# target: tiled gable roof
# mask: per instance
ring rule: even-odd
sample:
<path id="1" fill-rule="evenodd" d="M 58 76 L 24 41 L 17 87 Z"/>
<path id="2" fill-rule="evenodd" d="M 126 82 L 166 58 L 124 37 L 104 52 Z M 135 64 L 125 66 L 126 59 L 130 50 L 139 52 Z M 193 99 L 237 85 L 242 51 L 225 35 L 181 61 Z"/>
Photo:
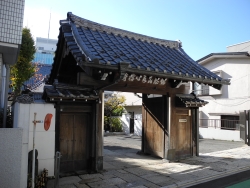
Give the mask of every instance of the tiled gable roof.
<path id="1" fill-rule="evenodd" d="M 130 72 L 137 71 L 142 71 L 149 75 L 153 73 L 156 73 L 164 77 L 176 78 L 177 79 L 182 79 L 186 81 L 195 81 L 203 83 L 218 84 L 229 84 L 229 81 L 223 79 L 200 65 L 189 57 L 182 48 L 180 41 L 172 41 L 159 39 L 111 27 L 96 23 L 79 17 L 71 13 L 68 13 L 67 20 L 60 21 L 61 26 L 61 30 L 64 36 L 68 50 L 72 53 L 75 59 L 79 63 L 83 63 L 89 66 L 104 66 L 111 69 L 118 69 L 118 64 L 124 62 L 129 63 L 129 67 Z"/>
<path id="2" fill-rule="evenodd" d="M 200 107 L 204 106 L 209 103 L 208 102 L 198 98 L 197 99 L 196 95 L 193 93 L 189 94 L 177 94 L 176 97 L 176 105 L 182 107 L 180 106 L 191 107 Z"/>
<path id="3" fill-rule="evenodd" d="M 37 67 L 38 71 L 36 72 L 35 76 L 33 76 L 28 80 L 23 83 L 25 84 L 23 85 L 28 86 L 29 89 L 34 90 L 39 87 L 39 86 L 45 82 L 45 80 L 44 80 L 50 73 L 52 66 L 48 64 L 38 64 Z"/>

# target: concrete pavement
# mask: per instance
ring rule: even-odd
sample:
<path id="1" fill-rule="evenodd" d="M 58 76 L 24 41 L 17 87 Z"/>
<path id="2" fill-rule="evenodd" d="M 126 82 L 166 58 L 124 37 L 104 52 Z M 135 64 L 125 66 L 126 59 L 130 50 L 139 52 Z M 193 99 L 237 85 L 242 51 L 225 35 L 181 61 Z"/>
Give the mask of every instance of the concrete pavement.
<path id="1" fill-rule="evenodd" d="M 110 188 L 117 187 L 121 188 L 130 187 L 138 188 L 153 187 L 173 188 L 176 187 L 187 187 L 233 174 L 250 169 L 250 148 L 242 143 L 240 142 L 228 142 L 208 140 L 202 140 L 200 143 L 201 152 L 199 157 L 195 157 L 170 163 L 166 160 L 164 160 L 145 155 L 139 155 L 136 153 L 140 150 L 141 138 L 136 136 L 131 136 L 122 135 L 118 136 L 112 136 L 104 137 L 104 170 L 102 173 L 92 174 L 83 174 L 83 175 L 60 178 L 59 185 L 60 188 L 73 188 L 106 187 Z M 48 188 L 53 187 L 53 180 L 48 181 Z M 216 151 L 216 142 L 219 147 Z"/>

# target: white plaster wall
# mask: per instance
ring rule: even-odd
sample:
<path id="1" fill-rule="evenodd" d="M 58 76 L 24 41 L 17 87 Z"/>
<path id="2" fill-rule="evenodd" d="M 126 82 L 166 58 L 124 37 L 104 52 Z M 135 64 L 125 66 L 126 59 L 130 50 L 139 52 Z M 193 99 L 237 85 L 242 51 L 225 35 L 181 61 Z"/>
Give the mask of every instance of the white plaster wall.
<path id="1" fill-rule="evenodd" d="M 223 71 L 222 77 L 227 79 L 231 79 L 231 85 L 224 85 L 222 88 L 222 95 L 217 95 L 206 97 L 199 96 L 200 98 L 205 100 L 210 103 L 204 107 L 200 108 L 203 118 L 208 118 L 212 119 L 211 114 L 214 113 L 239 114 L 239 111 L 248 110 L 250 105 L 250 58 L 240 58 L 236 59 L 230 58 L 221 58 L 219 59 L 215 59 L 203 65 L 203 66 L 212 71 L 221 70 Z"/>
<path id="2" fill-rule="evenodd" d="M 141 106 L 142 104 L 142 98 L 140 98 L 136 95 L 134 93 L 126 92 L 119 92 L 119 95 L 121 95 L 125 97 L 126 99 L 125 103 L 126 105 L 124 106 Z M 142 95 L 140 92 L 138 95 L 142 96 Z"/>
<path id="3" fill-rule="evenodd" d="M 235 131 L 229 130 L 225 130 L 210 128 L 201 128 L 200 126 L 199 130 L 200 138 L 213 139 L 221 140 L 234 141 L 243 141 L 240 138 L 240 131 L 236 130 Z"/>
<path id="4" fill-rule="evenodd" d="M 134 119 L 135 117 L 134 124 L 134 135 L 141 136 L 142 136 L 142 114 L 134 114 Z M 130 128 L 129 130 L 130 120 L 130 115 L 128 114 L 123 114 L 121 118 L 123 128 L 123 132 L 126 134 L 130 134 Z"/>
<path id="5" fill-rule="evenodd" d="M 39 103 L 25 104 L 15 103 L 14 112 L 14 127 L 21 127 L 26 130 L 28 130 L 27 135 L 25 135 L 25 139 L 27 139 L 28 145 L 28 152 L 33 149 L 33 128 L 34 126 L 32 122 L 34 119 L 34 113 L 37 112 L 36 120 L 40 120 L 44 121 L 44 119 L 47 113 L 51 113 L 53 115 L 50 128 L 47 132 L 44 129 L 44 123 L 37 123 L 36 127 L 35 140 L 35 147 L 38 151 L 38 168 L 39 174 L 44 168 L 48 169 L 48 175 L 53 177 L 54 173 L 54 166 L 55 144 L 55 110 L 53 104 L 43 103 Z"/>
<path id="6" fill-rule="evenodd" d="M 3 188 L 23 188 L 27 187 L 27 166 L 23 165 L 24 161 L 28 159 L 28 153 L 23 151 L 27 151 L 27 145 L 28 143 L 23 139 L 24 131 L 23 129 L 19 128 L 12 128 L 14 129 L 6 128 L 1 128 L 0 131 L 0 144 L 1 142 L 0 149 L 0 167 L 1 171 L 0 176 L 0 187 Z"/>
<path id="7" fill-rule="evenodd" d="M 138 136 L 142 136 L 142 114 L 135 114 L 134 118 L 135 116 L 134 125 L 134 134 Z"/>
<path id="8" fill-rule="evenodd" d="M 133 112 L 135 113 L 133 114 L 142 114 L 142 105 L 139 105 L 135 106 L 124 106 L 126 113 Z"/>
<path id="9" fill-rule="evenodd" d="M 246 51 L 250 52 L 250 41 L 247 41 L 245 42 L 233 45 L 227 47 L 227 52 L 242 52 Z"/>

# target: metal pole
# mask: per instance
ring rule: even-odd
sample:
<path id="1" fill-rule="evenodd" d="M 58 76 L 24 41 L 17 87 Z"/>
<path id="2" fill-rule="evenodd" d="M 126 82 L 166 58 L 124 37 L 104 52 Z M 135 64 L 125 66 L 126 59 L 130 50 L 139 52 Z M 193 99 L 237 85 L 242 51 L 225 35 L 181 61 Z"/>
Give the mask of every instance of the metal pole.
<path id="1" fill-rule="evenodd" d="M 57 188 L 58 188 L 59 183 L 59 179 L 60 167 L 60 159 L 62 155 L 61 154 L 59 151 L 57 151 L 55 157 L 55 176 L 54 187 Z"/>
<path id="2" fill-rule="evenodd" d="M 35 185 L 35 139 L 36 125 L 36 113 L 34 113 L 34 119 L 33 124 L 34 122 L 33 133 L 33 153 L 32 168 L 32 188 L 36 187 L 35 186 L 34 183 Z"/>
<path id="3" fill-rule="evenodd" d="M 9 81 L 10 73 L 10 69 L 9 65 L 5 64 L 6 70 L 5 90 L 4 99 L 4 104 L 3 119 L 3 128 L 6 128 L 7 110 L 8 100 Z"/>

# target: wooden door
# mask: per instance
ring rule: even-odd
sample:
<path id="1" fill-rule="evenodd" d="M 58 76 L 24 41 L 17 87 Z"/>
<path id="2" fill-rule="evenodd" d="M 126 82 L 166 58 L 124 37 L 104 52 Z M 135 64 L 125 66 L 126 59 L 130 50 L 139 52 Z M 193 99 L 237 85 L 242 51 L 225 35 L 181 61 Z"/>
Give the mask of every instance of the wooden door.
<path id="1" fill-rule="evenodd" d="M 191 116 L 187 115 L 176 115 L 176 119 L 177 131 L 177 135 L 176 140 L 177 138 L 176 151 L 176 158 L 178 159 L 187 157 L 191 156 L 191 120 Z"/>
<path id="2" fill-rule="evenodd" d="M 87 131 L 89 122 L 89 118 L 90 118 L 88 113 L 66 113 L 60 115 L 60 133 L 59 137 L 60 151 L 62 155 L 61 160 L 60 167 L 60 171 L 62 172 L 69 171 L 73 171 L 84 170 L 87 168 L 88 152 L 88 146 L 87 142 L 88 140 L 87 135 Z"/>
<path id="3" fill-rule="evenodd" d="M 164 158 L 164 120 L 163 116 L 164 112 L 163 99 L 162 97 L 159 97 L 155 98 L 150 98 L 144 99 L 143 104 L 143 114 L 142 112 L 143 118 L 144 134 L 143 138 L 144 146 L 144 152 L 158 157 Z"/>
<path id="4" fill-rule="evenodd" d="M 164 133 L 161 127 L 161 124 L 155 120 L 155 118 L 148 112 L 146 112 L 146 117 L 145 136 L 145 153 L 149 153 L 149 154 L 163 158 L 164 150 L 163 151 L 164 147 Z"/>

